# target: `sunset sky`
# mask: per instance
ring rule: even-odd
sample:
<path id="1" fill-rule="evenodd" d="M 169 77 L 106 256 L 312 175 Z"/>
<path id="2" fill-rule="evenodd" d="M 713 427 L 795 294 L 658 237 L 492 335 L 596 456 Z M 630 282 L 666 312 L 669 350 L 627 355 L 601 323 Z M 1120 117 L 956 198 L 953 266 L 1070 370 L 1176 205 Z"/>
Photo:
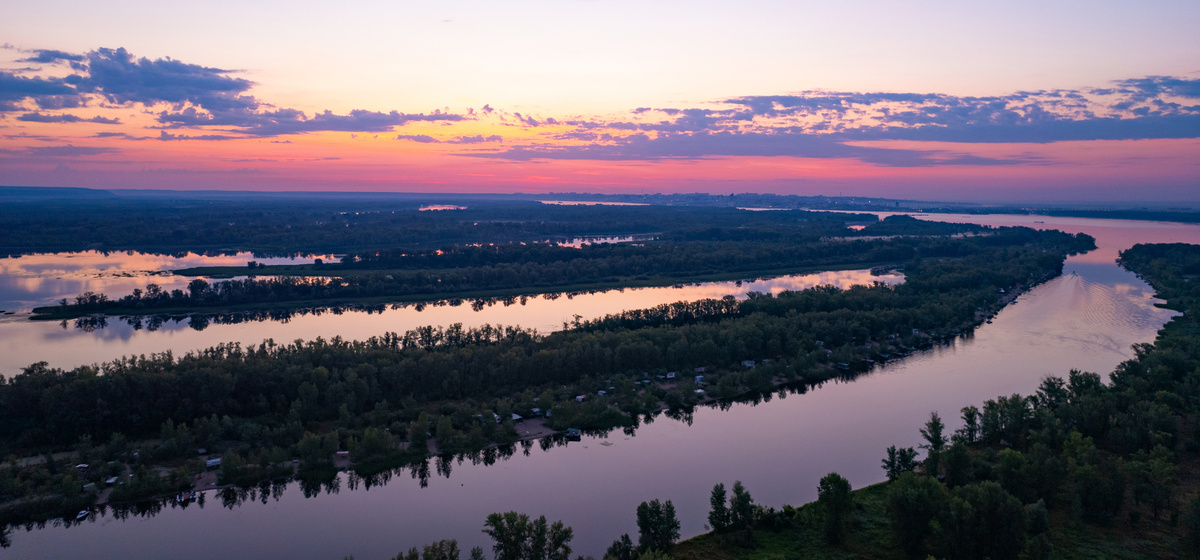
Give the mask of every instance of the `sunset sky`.
<path id="1" fill-rule="evenodd" d="M 90 2 L 7 2 L 0 29 L 0 185 L 189 189 L 447 192 L 760 192 L 1002 202 L 1115 201 L 1200 202 L 1200 1 L 1138 1 L 905 2 L 858 0 L 811 2 L 482 1 L 478 2 Z"/>

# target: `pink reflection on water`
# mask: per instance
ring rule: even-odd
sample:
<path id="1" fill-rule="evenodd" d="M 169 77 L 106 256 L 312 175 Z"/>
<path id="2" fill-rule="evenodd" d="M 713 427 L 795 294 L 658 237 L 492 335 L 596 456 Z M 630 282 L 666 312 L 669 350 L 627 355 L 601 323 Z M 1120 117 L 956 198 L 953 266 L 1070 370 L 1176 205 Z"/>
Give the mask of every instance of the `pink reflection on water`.
<path id="1" fill-rule="evenodd" d="M 65 329 L 58 323 L 36 322 L 15 318 L 0 320 L 0 376 L 14 374 L 35 361 L 48 360 L 53 367 L 72 367 L 83 364 L 107 362 L 122 356 L 157 353 L 169 350 L 178 355 L 233 340 L 247 346 L 270 338 L 280 342 L 338 336 L 351 340 L 362 340 L 389 332 L 402 332 L 428 325 L 446 326 L 458 322 L 469 328 L 489 324 L 518 325 L 545 333 L 560 329 L 577 315 L 586 320 L 625 310 L 652 307 L 666 303 L 732 296 L 744 299 L 749 292 L 777 294 L 786 290 L 800 290 L 820 285 L 830 285 L 842 288 L 879 282 L 894 285 L 904 281 L 901 274 L 871 275 L 867 269 L 824 272 L 741 282 L 714 282 L 683 286 L 628 289 L 596 293 L 519 298 L 505 302 L 494 301 L 475 312 L 469 302 L 456 305 L 407 306 L 376 313 L 362 311 L 326 312 L 294 316 L 286 322 L 267 321 L 232 324 L 213 324 L 201 331 L 190 329 L 187 319 L 165 322 L 158 331 L 135 330 L 119 318 L 109 318 L 107 328 L 86 332 L 74 328 L 69 322 Z"/>

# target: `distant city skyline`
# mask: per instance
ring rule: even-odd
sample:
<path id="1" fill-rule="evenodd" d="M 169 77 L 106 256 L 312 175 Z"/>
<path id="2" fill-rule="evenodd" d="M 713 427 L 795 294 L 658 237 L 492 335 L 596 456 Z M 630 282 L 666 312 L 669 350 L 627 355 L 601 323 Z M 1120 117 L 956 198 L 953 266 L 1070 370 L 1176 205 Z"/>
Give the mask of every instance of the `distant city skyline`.
<path id="1" fill-rule="evenodd" d="M 957 2 L 738 3 L 550 2 L 356 3 L 334 7 L 315 2 L 205 3 L 203 10 L 147 1 L 94 3 L 49 1 L 8 7 L 0 35 L 0 184 L 106 188 L 446 192 L 746 192 L 982 202 L 1138 201 L 1200 202 L 1200 20 L 1200 4 L 1185 1 L 1068 3 L 1019 1 L 987 6 Z"/>

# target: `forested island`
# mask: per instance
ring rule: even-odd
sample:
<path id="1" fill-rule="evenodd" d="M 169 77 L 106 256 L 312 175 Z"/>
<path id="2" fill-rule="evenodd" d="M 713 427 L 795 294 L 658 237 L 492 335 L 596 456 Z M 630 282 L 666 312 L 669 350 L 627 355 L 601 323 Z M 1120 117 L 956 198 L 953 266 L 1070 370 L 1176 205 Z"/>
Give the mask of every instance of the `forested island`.
<path id="1" fill-rule="evenodd" d="M 63 370 L 36 363 L 0 384 L 0 452 L 13 458 L 0 467 L 0 522 L 12 524 L 73 515 L 103 497 L 110 503 L 127 503 L 189 489 L 215 458 L 221 485 L 243 486 L 294 478 L 319 486 L 345 467 L 367 477 L 437 455 L 495 449 L 504 454 L 520 438 L 514 423 L 522 417 L 557 432 L 634 428 L 648 416 L 772 392 L 783 385 L 798 390 L 866 370 L 873 362 L 890 359 L 971 330 L 1022 290 L 1059 274 L 1065 255 L 1094 247 L 1089 237 L 1015 228 L 962 237 L 938 237 L 907 241 L 904 285 L 830 289 L 674 304 L 576 323 L 564 331 L 545 335 L 516 327 L 426 328 L 354 342 L 339 339 L 221 346 L 187 354 L 131 357 L 100 365 Z M 114 490 L 98 492 L 114 476 L 121 482 Z"/>
<path id="2" fill-rule="evenodd" d="M 963 250 L 946 239 L 957 236 L 1000 236 L 983 244 L 1005 245 L 1030 239 L 1030 230 L 920 221 L 906 216 L 894 216 L 856 230 L 847 230 L 839 218 L 799 219 L 793 216 L 773 227 L 696 227 L 709 216 L 701 213 L 691 227 L 666 231 L 655 239 L 636 242 L 588 244 L 577 247 L 548 244 L 519 244 L 448 246 L 434 250 L 392 249 L 345 255 L 339 263 L 265 266 L 252 262 L 246 266 L 179 270 L 178 275 L 219 277 L 246 276 L 250 277 L 213 282 L 198 278 L 184 289 L 164 290 L 153 284 L 120 297 L 88 292 L 54 306 L 36 307 L 34 319 L 64 319 L 95 313 L 124 314 L 184 313 L 199 310 L 286 309 L 318 305 L 373 304 L 452 298 L 476 298 L 676 284 L 686 282 L 738 279 L 812 271 L 902 264 L 920 254 L 933 257 L 952 256 Z M 829 237 L 832 229 L 840 237 Z"/>

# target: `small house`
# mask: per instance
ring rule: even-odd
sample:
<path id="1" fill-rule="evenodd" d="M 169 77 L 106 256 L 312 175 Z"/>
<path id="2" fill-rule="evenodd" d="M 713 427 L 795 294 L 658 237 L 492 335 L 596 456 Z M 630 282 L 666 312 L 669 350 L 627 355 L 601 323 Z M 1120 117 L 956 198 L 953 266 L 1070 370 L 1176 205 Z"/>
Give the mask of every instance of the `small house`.
<path id="1" fill-rule="evenodd" d="M 665 377 L 669 380 L 674 380 L 676 377 L 676 372 L 671 371 L 673 372 L 668 372 Z"/>
<path id="2" fill-rule="evenodd" d="M 704 382 L 705 376 L 703 375 L 696 375 L 694 378 L 694 382 L 698 384 Z"/>
<path id="3" fill-rule="evenodd" d="M 706 393 L 705 392 L 703 389 L 697 389 L 693 392 L 696 394 L 702 396 Z"/>
<path id="4" fill-rule="evenodd" d="M 600 391 L 597 391 L 598 396 L 605 396 L 607 395 L 607 391 L 603 390 L 598 390 Z"/>
<path id="5" fill-rule="evenodd" d="M 542 410 L 536 407 L 531 409 L 533 416 L 542 416 Z"/>
<path id="6" fill-rule="evenodd" d="M 511 416 L 511 420 L 515 422 L 519 423 L 523 421 L 523 417 L 519 414 L 513 413 Z"/>
<path id="7" fill-rule="evenodd" d="M 205 462 L 206 468 L 216 468 L 221 466 L 222 459 L 218 457 L 219 458 L 207 459 Z"/>
<path id="8" fill-rule="evenodd" d="M 576 402 L 581 403 L 585 402 L 586 396 L 584 395 L 579 395 L 575 397 Z"/>
<path id="9" fill-rule="evenodd" d="M 743 360 L 741 363 L 744 367 L 749 368 L 753 368 L 755 365 L 755 360 Z"/>

